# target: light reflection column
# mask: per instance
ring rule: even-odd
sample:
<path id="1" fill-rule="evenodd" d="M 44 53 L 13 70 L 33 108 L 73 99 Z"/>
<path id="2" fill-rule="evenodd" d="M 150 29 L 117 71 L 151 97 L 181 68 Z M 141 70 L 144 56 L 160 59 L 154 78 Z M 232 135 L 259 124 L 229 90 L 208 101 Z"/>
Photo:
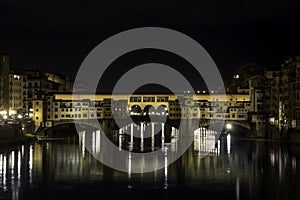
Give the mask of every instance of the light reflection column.
<path id="1" fill-rule="evenodd" d="M 154 136 L 155 130 L 154 123 L 151 124 L 152 127 L 151 132 L 152 130 L 151 137 L 151 143 L 152 151 L 154 151 L 154 142 L 155 144 Z"/>
<path id="2" fill-rule="evenodd" d="M 144 151 L 144 124 L 142 121 L 141 126 L 141 130 L 140 134 L 141 142 L 140 147 L 141 145 L 141 151 Z"/>
<path id="3" fill-rule="evenodd" d="M 99 153 L 100 151 L 100 147 L 101 137 L 100 133 L 101 135 L 100 130 L 96 130 L 96 153 Z"/>
<path id="4" fill-rule="evenodd" d="M 161 123 L 162 127 L 161 131 L 162 133 L 161 139 L 162 141 L 162 148 L 164 146 L 165 140 L 165 136 L 164 123 Z"/>
<path id="5" fill-rule="evenodd" d="M 165 163 L 163 164 L 165 164 L 164 169 L 164 177 L 165 175 L 164 184 L 164 189 L 167 189 L 168 187 L 168 167 L 167 169 L 168 165 L 168 159 L 167 154 L 168 156 L 167 151 L 168 153 L 168 148 L 166 147 L 164 148 L 165 152 L 165 160 L 164 158 Z"/>
<path id="6" fill-rule="evenodd" d="M 131 181 L 132 166 L 132 161 L 131 152 L 129 152 L 128 157 L 128 188 L 132 188 Z"/>
<path id="7" fill-rule="evenodd" d="M 29 183 L 32 184 L 32 176 L 33 162 L 33 147 L 34 146 L 30 145 L 29 150 Z"/>

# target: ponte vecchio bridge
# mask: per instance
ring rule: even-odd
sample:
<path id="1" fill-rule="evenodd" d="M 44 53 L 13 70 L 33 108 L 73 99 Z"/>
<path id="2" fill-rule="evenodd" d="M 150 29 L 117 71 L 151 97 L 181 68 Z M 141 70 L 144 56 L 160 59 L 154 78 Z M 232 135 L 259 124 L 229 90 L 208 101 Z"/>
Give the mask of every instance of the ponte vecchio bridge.
<path id="1" fill-rule="evenodd" d="M 131 95 L 123 94 L 114 95 L 108 94 L 83 94 L 61 93 L 54 93 L 48 95 L 46 99 L 36 99 L 33 103 L 33 118 L 37 126 L 51 127 L 63 123 L 69 122 L 73 120 L 80 121 L 87 121 L 90 119 L 101 119 L 124 118 L 137 116 L 156 116 L 165 117 L 170 120 L 187 119 L 198 119 L 203 126 L 207 126 L 211 123 L 218 123 L 218 121 L 223 120 L 249 129 L 253 129 L 253 123 L 258 122 L 251 119 L 251 113 L 255 111 L 254 101 L 252 102 L 249 94 L 242 94 L 238 93 L 234 94 L 197 94 L 193 95 L 187 94 L 178 95 L 170 94 L 135 94 Z"/>

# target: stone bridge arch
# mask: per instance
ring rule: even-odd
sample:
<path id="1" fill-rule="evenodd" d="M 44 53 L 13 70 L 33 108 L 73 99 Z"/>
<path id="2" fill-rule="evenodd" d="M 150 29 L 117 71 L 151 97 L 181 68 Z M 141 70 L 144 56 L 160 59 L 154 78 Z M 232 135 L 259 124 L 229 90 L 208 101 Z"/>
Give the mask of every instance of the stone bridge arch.
<path id="1" fill-rule="evenodd" d="M 229 124 L 240 127 L 244 128 L 250 131 L 253 130 L 253 129 L 250 122 L 243 120 L 244 121 L 240 120 L 225 120 L 224 123 L 224 129 L 225 129 L 227 124 Z M 223 121 L 219 120 L 215 120 L 203 119 L 205 120 L 200 120 L 200 126 L 204 127 L 208 127 L 210 125 L 217 125 L 221 123 Z"/>

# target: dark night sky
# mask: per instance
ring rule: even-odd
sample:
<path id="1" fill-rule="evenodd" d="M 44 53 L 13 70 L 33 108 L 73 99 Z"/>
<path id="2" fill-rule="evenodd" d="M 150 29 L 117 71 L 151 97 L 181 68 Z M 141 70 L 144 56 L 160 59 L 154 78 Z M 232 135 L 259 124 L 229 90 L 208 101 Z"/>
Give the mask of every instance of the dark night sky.
<path id="1" fill-rule="evenodd" d="M 84 58 L 95 46 L 108 37 L 116 33 L 132 28 L 147 26 L 159 26 L 174 29 L 182 32 L 197 40 L 208 52 L 215 61 L 221 72 L 226 76 L 240 65 L 251 62 L 274 69 L 279 68 L 282 59 L 286 56 L 300 54 L 299 28 L 300 24 L 299 4 L 290 0 L 278 1 L 268 0 L 264 1 L 256 0 L 249 1 L 233 0 L 222 1 L 208 0 L 195 3 L 188 1 L 180 2 L 163 0 L 141 1 L 102 1 L 98 0 L 90 1 L 83 0 L 49 1 L 30 0 L 26 1 L 16 0 L 0 0 L 0 52 L 8 54 L 11 59 L 11 66 L 16 67 L 34 67 L 75 76 L 76 72 Z"/>

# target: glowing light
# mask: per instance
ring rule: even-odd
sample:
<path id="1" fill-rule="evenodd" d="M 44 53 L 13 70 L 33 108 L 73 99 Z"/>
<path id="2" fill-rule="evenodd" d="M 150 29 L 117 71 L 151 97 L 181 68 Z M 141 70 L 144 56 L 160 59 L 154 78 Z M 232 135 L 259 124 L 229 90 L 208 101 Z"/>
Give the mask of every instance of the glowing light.
<path id="1" fill-rule="evenodd" d="M 235 74 L 233 78 L 238 79 L 239 77 L 238 73 L 236 76 Z"/>
<path id="2" fill-rule="evenodd" d="M 9 115 L 13 115 L 17 114 L 17 111 L 15 110 L 10 110 L 9 113 Z"/>
<path id="3" fill-rule="evenodd" d="M 20 115 L 16 116 L 20 119 L 22 118 L 22 115 Z"/>
<path id="4" fill-rule="evenodd" d="M 20 76 L 18 75 L 13 75 L 14 79 L 16 79 L 20 80 Z"/>
<path id="5" fill-rule="evenodd" d="M 228 129 L 232 129 L 232 125 L 230 124 L 226 124 L 226 128 Z"/>
<path id="6" fill-rule="evenodd" d="M 7 111 L 3 110 L 4 111 L 0 111 L 0 114 L 3 115 L 7 115 Z"/>

